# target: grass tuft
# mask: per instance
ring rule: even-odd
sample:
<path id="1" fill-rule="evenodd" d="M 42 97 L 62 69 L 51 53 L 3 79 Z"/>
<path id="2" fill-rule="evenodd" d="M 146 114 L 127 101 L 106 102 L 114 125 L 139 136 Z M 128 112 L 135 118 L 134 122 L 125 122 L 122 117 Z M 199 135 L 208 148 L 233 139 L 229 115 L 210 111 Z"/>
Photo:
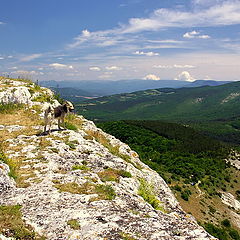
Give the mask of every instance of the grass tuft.
<path id="1" fill-rule="evenodd" d="M 67 121 L 66 120 L 65 125 L 66 129 L 76 131 L 78 130 L 78 127 L 75 125 Z"/>
<path id="2" fill-rule="evenodd" d="M 17 175 L 16 170 L 17 166 L 16 165 L 12 160 L 7 158 L 3 151 L 2 150 L 0 145 L 0 161 L 1 161 L 9 166 L 10 172 L 8 173 L 9 177 L 11 177 L 15 180 L 17 179 Z"/>
<path id="3" fill-rule="evenodd" d="M 152 185 L 148 183 L 145 179 L 141 178 L 138 180 L 140 181 L 140 185 L 138 190 L 138 194 L 147 202 L 151 205 L 154 209 L 164 211 L 164 207 L 163 209 L 161 201 L 157 199 L 154 193 L 154 190 Z"/>
<path id="4" fill-rule="evenodd" d="M 76 219 L 71 219 L 67 221 L 67 223 L 71 228 L 75 230 L 79 230 L 81 227 L 79 223 Z"/>
<path id="5" fill-rule="evenodd" d="M 90 168 L 84 165 L 74 165 L 72 168 L 73 171 L 78 170 L 82 170 L 86 171 L 90 170 Z"/>

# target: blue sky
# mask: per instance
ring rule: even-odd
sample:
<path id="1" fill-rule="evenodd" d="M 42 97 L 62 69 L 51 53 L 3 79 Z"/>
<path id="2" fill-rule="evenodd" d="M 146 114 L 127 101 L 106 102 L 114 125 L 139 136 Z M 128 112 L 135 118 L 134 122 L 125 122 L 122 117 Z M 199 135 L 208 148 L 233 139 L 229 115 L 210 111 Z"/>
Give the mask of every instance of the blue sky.
<path id="1" fill-rule="evenodd" d="M 109 0 L 0 0 L 0 75 L 9 74 L 13 76 L 20 76 L 43 80 L 110 80 L 133 79 L 171 79 L 191 81 L 197 79 L 240 80 L 240 0 Z"/>

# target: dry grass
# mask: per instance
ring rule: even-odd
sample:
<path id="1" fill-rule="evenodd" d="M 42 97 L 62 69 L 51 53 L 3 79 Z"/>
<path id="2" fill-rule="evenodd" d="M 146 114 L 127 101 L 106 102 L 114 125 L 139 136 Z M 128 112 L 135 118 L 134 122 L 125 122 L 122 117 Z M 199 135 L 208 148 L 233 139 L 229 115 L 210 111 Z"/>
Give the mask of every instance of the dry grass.
<path id="1" fill-rule="evenodd" d="M 84 120 L 82 120 L 78 117 L 76 117 L 78 116 L 72 113 L 68 113 L 70 114 L 67 114 L 66 119 L 65 117 L 66 124 L 72 125 L 76 127 L 78 129 L 82 129 L 83 121 Z"/>
<path id="2" fill-rule="evenodd" d="M 32 136 L 37 134 L 38 130 L 33 129 L 33 126 L 40 125 L 42 121 L 41 120 L 38 114 L 34 114 L 30 109 L 25 108 L 20 110 L 5 114 L 0 114 L 0 125 L 8 126 L 11 125 L 17 125 L 24 126 L 24 128 L 20 130 L 11 132 L 7 130 L 0 130 L 0 140 L 1 144 L 2 152 L 12 151 L 13 152 L 21 152 L 22 148 L 27 145 L 31 143 L 30 140 L 25 139 L 24 141 L 26 145 L 19 144 L 13 145 L 5 140 L 10 139 L 16 139 L 19 135 L 23 135 Z M 30 184 L 28 180 L 31 178 L 37 180 L 33 168 L 20 168 L 27 164 L 24 162 L 26 158 L 24 153 L 21 153 L 18 157 L 14 157 L 11 159 L 5 158 L 7 159 L 7 163 L 10 167 L 12 176 L 15 180 L 18 187 L 28 187 Z M 38 147 L 40 149 L 50 145 L 50 141 L 46 140 L 46 137 L 40 137 L 40 141 Z"/>
<path id="3" fill-rule="evenodd" d="M 119 180 L 120 176 L 125 177 L 131 177 L 131 174 L 129 172 L 122 170 L 120 170 L 109 168 L 103 171 L 98 173 L 99 178 L 104 182 L 109 181 L 114 181 L 119 182 Z"/>
<path id="4" fill-rule="evenodd" d="M 120 153 L 119 146 L 112 146 L 109 140 L 99 131 L 92 131 L 88 130 L 87 132 L 86 130 L 87 136 L 85 139 L 89 139 L 93 138 L 102 145 L 108 149 L 110 153 L 121 158 L 127 162 L 131 164 L 138 169 L 142 169 L 143 168 L 139 165 L 141 164 L 135 164 L 135 163 L 131 161 L 131 157 L 128 155 Z"/>
<path id="5" fill-rule="evenodd" d="M 99 196 L 90 200 L 92 201 L 103 200 L 110 200 L 114 199 L 116 195 L 114 190 L 111 186 L 107 185 L 95 184 L 89 182 L 83 183 L 85 184 L 80 185 L 74 182 L 69 182 L 71 183 L 59 184 L 55 184 L 54 186 L 61 192 L 69 192 L 73 194 L 96 194 Z"/>
<path id="6" fill-rule="evenodd" d="M 46 238 L 38 236 L 35 232 L 34 232 L 32 227 L 28 225 L 23 221 L 21 211 L 20 212 L 21 206 L 17 205 L 14 206 L 0 206 L 0 233 L 7 237 L 12 237 L 15 239 L 29 240 L 31 239 L 42 240 Z"/>

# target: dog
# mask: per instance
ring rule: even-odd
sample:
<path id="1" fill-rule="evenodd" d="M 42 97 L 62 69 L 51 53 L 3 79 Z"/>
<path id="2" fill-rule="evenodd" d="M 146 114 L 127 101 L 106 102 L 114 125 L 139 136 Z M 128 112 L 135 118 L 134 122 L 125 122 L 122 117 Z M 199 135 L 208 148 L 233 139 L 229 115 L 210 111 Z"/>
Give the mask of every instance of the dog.
<path id="1" fill-rule="evenodd" d="M 74 111 L 74 107 L 72 103 L 68 101 L 65 101 L 63 104 L 56 107 L 53 107 L 51 104 L 44 112 L 44 121 L 45 119 L 44 128 L 44 133 L 46 133 L 47 127 L 48 124 L 49 126 L 49 133 L 51 133 L 51 126 L 54 119 L 57 119 L 58 121 L 58 126 L 59 130 L 61 130 L 61 126 L 60 125 L 62 124 L 65 130 L 65 124 L 64 119 L 66 115 L 70 112 Z"/>

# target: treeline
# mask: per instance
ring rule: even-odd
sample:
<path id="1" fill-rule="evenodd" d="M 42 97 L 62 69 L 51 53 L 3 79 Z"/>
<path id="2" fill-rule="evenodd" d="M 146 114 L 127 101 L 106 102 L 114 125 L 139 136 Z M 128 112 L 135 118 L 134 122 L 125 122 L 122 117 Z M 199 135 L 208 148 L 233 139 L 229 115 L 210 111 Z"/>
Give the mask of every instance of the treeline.
<path id="1" fill-rule="evenodd" d="M 134 121 L 121 121 L 97 123 L 97 125 L 105 131 L 115 136 L 122 141 L 126 143 L 139 154 L 141 160 L 155 170 L 169 182 L 172 180 L 183 178 L 185 182 L 194 184 L 201 180 L 204 185 L 204 179 L 207 180 L 211 179 L 213 185 L 219 188 L 226 178 L 229 178 L 228 171 L 225 171 L 228 166 L 224 159 L 229 153 L 229 148 L 221 143 L 199 133 L 191 128 L 177 124 L 158 121 Z"/>

